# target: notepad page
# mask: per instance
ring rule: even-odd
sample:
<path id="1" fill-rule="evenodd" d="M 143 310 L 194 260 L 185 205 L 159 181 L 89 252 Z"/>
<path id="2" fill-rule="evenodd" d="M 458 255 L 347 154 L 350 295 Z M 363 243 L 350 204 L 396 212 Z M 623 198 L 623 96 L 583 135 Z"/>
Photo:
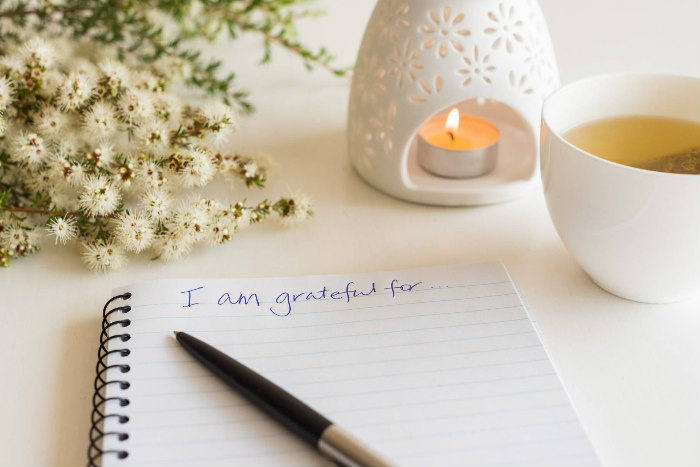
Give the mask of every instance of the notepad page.
<path id="1" fill-rule="evenodd" d="M 129 389 L 108 385 L 107 397 L 125 397 L 130 401 L 125 408 L 110 400 L 107 411 L 128 416 L 128 422 L 120 424 L 114 416 L 106 419 L 104 430 L 128 433 L 128 439 L 119 442 L 114 435 L 105 437 L 103 449 L 129 452 L 125 460 L 108 453 L 103 460 L 104 466 L 320 466 L 332 464 L 219 380 L 177 344 L 172 330 L 185 331 L 215 346 L 269 378 L 401 466 L 591 467 L 600 465 L 513 283 L 502 265 L 493 263 L 361 274 L 259 279 L 170 280 L 137 284 L 115 292 L 131 291 L 128 329 L 114 328 L 113 333 L 127 333 L 132 337 L 125 344 L 113 339 L 110 349 L 129 347 L 129 356 L 110 355 L 108 365 L 129 364 L 130 370 L 125 375 L 116 368 L 109 370 L 108 378 L 129 380 Z"/>

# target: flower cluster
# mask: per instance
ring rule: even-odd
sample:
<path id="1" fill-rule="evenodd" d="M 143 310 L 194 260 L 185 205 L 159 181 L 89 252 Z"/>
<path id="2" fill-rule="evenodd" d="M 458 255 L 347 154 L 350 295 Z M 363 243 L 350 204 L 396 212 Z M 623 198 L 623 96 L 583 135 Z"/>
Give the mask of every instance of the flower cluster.
<path id="1" fill-rule="evenodd" d="M 105 271 L 123 266 L 127 253 L 155 252 L 155 256 L 170 260 L 185 257 L 196 243 L 227 243 L 240 230 L 276 212 L 285 226 L 305 220 L 313 213 L 310 203 L 302 195 L 251 205 L 242 202 L 224 203 L 191 194 L 189 198 L 182 193 L 205 186 L 218 176 L 243 182 L 248 188 L 263 188 L 269 169 L 263 161 L 225 152 L 224 144 L 236 125 L 232 108 L 218 101 L 201 106 L 184 105 L 170 90 L 181 64 L 160 62 L 146 67 L 130 67 L 110 57 L 81 57 L 68 41 L 56 47 L 40 39 L 33 39 L 0 57 L 0 264 L 8 266 L 10 259 L 34 253 L 39 246 L 39 226 L 43 225 L 58 245 L 77 240 L 82 244 L 82 258 L 92 271 Z"/>

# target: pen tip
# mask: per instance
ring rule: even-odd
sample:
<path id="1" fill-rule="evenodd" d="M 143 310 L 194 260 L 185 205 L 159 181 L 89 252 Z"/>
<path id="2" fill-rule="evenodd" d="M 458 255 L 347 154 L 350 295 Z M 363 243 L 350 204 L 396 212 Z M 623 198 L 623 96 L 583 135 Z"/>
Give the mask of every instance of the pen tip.
<path id="1" fill-rule="evenodd" d="M 181 332 L 179 331 L 173 331 L 174 336 L 177 337 L 177 335 Z"/>

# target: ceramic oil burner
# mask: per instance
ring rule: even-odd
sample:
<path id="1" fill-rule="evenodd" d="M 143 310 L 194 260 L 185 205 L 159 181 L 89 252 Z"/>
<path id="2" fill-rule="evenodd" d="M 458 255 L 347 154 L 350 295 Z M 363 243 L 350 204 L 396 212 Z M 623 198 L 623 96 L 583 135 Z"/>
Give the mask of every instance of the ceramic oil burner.
<path id="1" fill-rule="evenodd" d="M 368 183 L 387 194 L 413 202 L 441 205 L 476 205 L 500 202 L 520 197 L 539 182 L 538 158 L 540 117 L 543 99 L 560 84 L 552 45 L 543 15 L 535 0 L 379 0 L 364 34 L 353 77 L 348 118 L 348 147 L 353 166 Z M 465 178 L 443 173 L 439 175 L 424 168 L 429 164 L 419 164 L 419 131 L 432 119 L 448 113 L 456 107 L 460 114 L 486 120 L 498 128 L 498 140 L 495 168 L 480 176 Z"/>

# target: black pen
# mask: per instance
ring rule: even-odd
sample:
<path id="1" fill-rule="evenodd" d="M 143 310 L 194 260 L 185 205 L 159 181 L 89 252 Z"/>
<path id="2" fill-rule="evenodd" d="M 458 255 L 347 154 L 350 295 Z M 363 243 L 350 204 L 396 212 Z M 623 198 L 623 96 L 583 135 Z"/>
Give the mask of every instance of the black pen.
<path id="1" fill-rule="evenodd" d="M 264 377 L 222 352 L 202 341 L 183 332 L 174 331 L 176 339 L 186 350 L 228 384 L 241 393 L 249 400 L 282 423 L 323 454 L 342 466 L 349 467 L 392 467 L 393 465 L 345 431 L 304 403 Z"/>

